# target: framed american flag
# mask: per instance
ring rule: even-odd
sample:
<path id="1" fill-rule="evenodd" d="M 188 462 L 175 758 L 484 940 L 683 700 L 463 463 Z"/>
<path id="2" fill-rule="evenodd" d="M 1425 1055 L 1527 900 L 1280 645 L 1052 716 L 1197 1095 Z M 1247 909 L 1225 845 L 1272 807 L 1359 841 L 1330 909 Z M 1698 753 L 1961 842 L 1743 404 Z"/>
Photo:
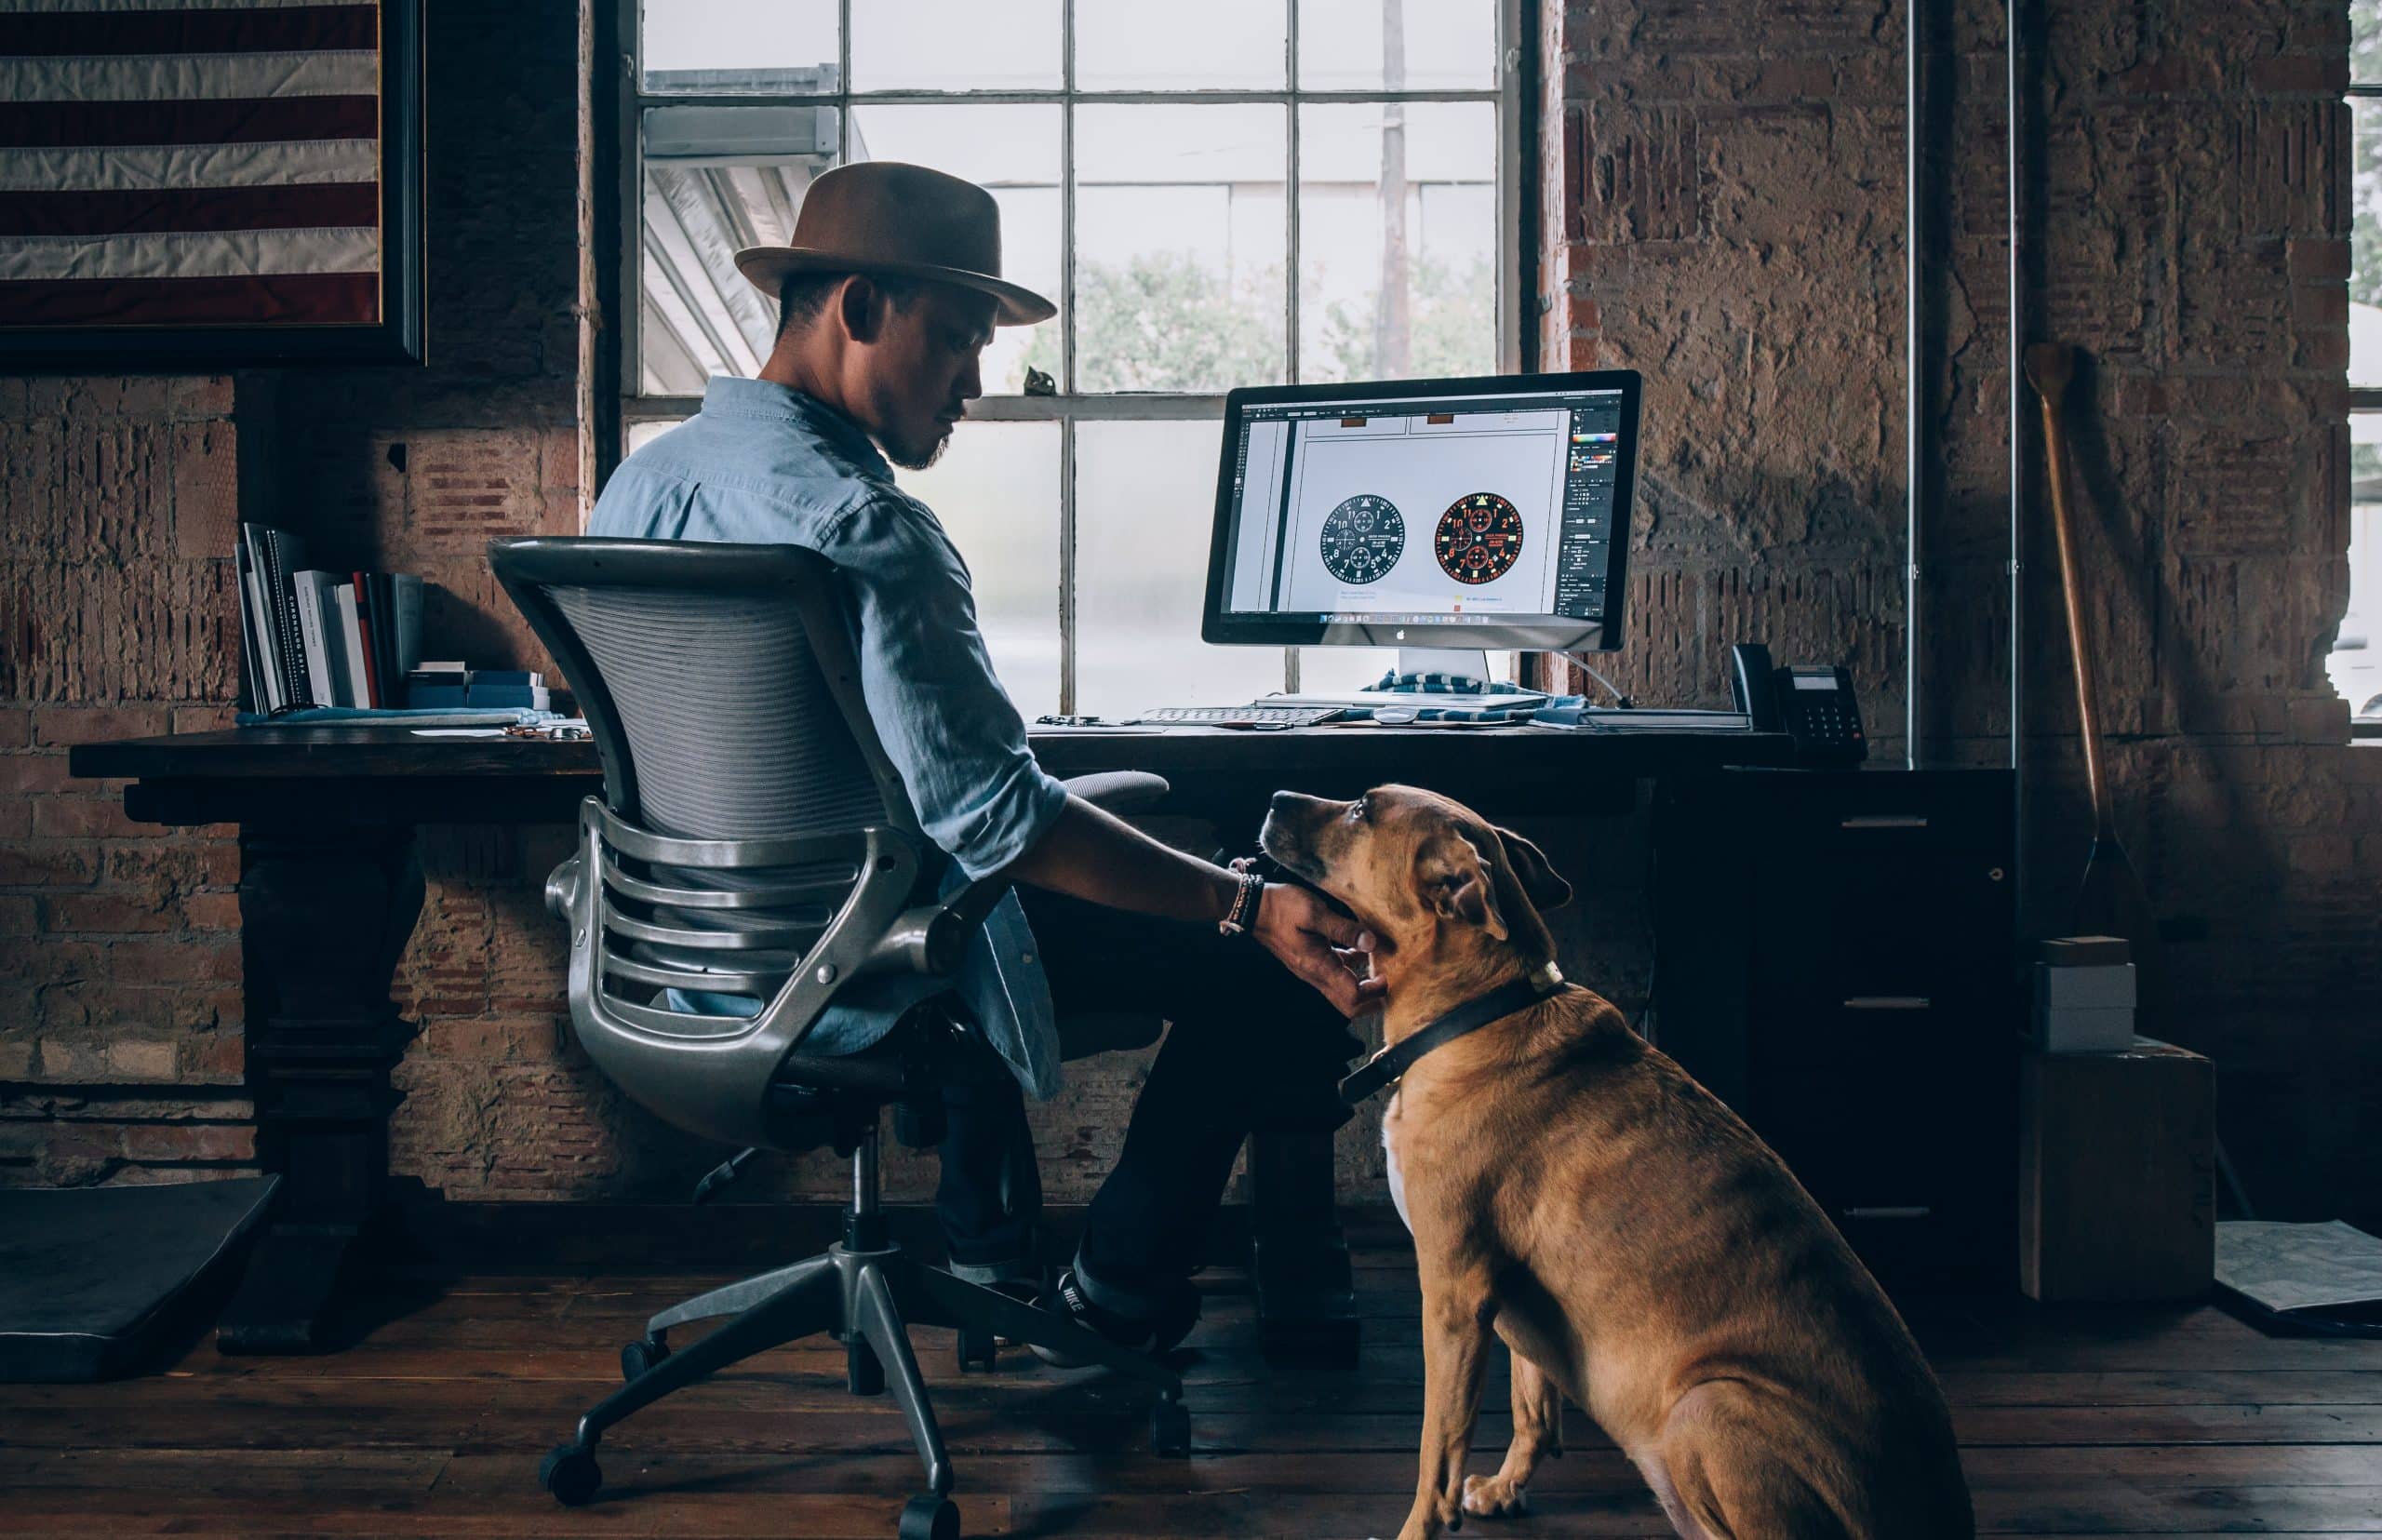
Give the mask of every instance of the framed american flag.
<path id="1" fill-rule="evenodd" d="M 421 0 L 0 0 L 0 368 L 169 369 L 285 363 L 421 362 L 423 354 Z"/>

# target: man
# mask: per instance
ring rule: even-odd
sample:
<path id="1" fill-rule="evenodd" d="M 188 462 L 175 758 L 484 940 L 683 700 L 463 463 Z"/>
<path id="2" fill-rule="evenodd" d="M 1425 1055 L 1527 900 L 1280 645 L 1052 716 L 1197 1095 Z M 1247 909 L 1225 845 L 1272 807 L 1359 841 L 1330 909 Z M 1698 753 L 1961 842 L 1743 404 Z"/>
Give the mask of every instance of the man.
<path id="1" fill-rule="evenodd" d="M 1304 888 L 1264 883 L 1173 850 L 1070 795 L 1033 760 L 1019 716 L 994 677 L 976 623 L 967 570 L 929 508 L 896 488 L 888 462 L 917 470 L 935 461 L 979 388 L 978 357 L 996 326 L 1037 323 L 1055 313 L 1049 301 L 999 277 L 998 206 L 980 187 L 925 168 L 880 161 L 827 171 L 807 192 L 791 245 L 740 252 L 739 271 L 781 304 L 780 332 L 758 379 L 712 378 L 700 416 L 629 457 L 604 489 L 589 529 L 596 535 L 802 544 L 832 558 L 849 590 L 868 709 L 926 831 L 970 879 L 1003 871 L 1024 887 L 995 912 L 960 983 L 980 1026 L 1018 1073 L 991 1090 L 953 1091 L 937 1200 L 956 1272 L 1023 1293 L 1035 1289 L 1038 1184 L 1017 1079 L 1045 1097 L 1056 1088 L 1057 1021 L 1116 1011 L 1161 1015 L 1173 1024 L 1136 1103 L 1121 1155 L 1091 1208 L 1082 1245 L 1048 1302 L 1121 1343 L 1171 1346 L 1197 1317 L 1188 1278 L 1244 1135 L 1261 1122 L 1331 1127 L 1340 1116 L 1332 1083 L 1354 1045 L 1342 1022 L 1370 997 L 1335 949 L 1358 945 L 1358 929 Z M 895 998 L 844 1006 L 813 1027 L 810 1051 L 853 1051 L 881 1038 L 908 1001 Z"/>

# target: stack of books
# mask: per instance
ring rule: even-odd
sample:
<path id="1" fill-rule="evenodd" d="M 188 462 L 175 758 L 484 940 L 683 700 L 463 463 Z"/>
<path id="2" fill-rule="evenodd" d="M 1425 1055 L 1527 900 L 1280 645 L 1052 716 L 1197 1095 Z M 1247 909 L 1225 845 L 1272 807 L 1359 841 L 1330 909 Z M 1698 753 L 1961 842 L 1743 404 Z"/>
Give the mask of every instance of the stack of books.
<path id="1" fill-rule="evenodd" d="M 552 699 L 542 674 L 537 671 L 470 669 L 461 662 L 423 663 L 407 676 L 407 701 L 410 707 L 427 709 L 481 709 L 502 708 L 550 711 Z"/>
<path id="2" fill-rule="evenodd" d="M 395 708 L 406 705 L 405 681 L 420 662 L 423 587 L 419 575 L 312 569 L 302 539 L 285 530 L 244 522 L 235 554 L 242 596 L 243 676 L 251 710 L 272 714 L 313 706 Z"/>
<path id="3" fill-rule="evenodd" d="M 2121 938 L 2089 936 L 2054 939 L 2041 943 L 2035 971 L 2034 1038 L 2038 1047 L 2049 1053 L 2111 1053 L 2127 1051 L 2134 1046 L 2137 985 L 2128 943 Z"/>

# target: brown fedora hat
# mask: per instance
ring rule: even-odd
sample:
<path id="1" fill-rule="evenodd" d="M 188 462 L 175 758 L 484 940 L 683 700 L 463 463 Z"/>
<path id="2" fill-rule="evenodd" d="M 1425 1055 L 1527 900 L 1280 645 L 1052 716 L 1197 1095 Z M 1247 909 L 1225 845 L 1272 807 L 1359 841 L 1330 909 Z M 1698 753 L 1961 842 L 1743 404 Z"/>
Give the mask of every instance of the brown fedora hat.
<path id="1" fill-rule="evenodd" d="M 1002 279 L 998 205 L 990 194 L 973 183 L 930 168 L 898 162 L 860 162 L 830 169 L 813 181 L 802 201 L 790 246 L 745 248 L 735 256 L 739 272 L 774 300 L 786 275 L 796 273 L 879 273 L 943 281 L 990 294 L 997 300 L 997 325 L 1027 325 L 1050 319 L 1057 309 L 1048 299 Z"/>

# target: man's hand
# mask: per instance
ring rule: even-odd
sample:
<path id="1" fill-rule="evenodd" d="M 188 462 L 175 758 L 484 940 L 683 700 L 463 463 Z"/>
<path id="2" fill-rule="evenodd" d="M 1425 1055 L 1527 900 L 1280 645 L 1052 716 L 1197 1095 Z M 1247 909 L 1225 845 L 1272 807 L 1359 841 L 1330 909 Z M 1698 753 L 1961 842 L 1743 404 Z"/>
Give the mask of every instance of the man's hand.
<path id="1" fill-rule="evenodd" d="M 1356 1016 L 1377 1006 L 1385 986 L 1378 978 L 1359 978 L 1343 957 L 1342 951 L 1358 952 L 1362 927 L 1330 908 L 1309 890 L 1292 885 L 1268 884 L 1265 890 L 1253 933 L 1256 940 L 1295 974 L 1322 993 L 1344 1016 Z"/>

